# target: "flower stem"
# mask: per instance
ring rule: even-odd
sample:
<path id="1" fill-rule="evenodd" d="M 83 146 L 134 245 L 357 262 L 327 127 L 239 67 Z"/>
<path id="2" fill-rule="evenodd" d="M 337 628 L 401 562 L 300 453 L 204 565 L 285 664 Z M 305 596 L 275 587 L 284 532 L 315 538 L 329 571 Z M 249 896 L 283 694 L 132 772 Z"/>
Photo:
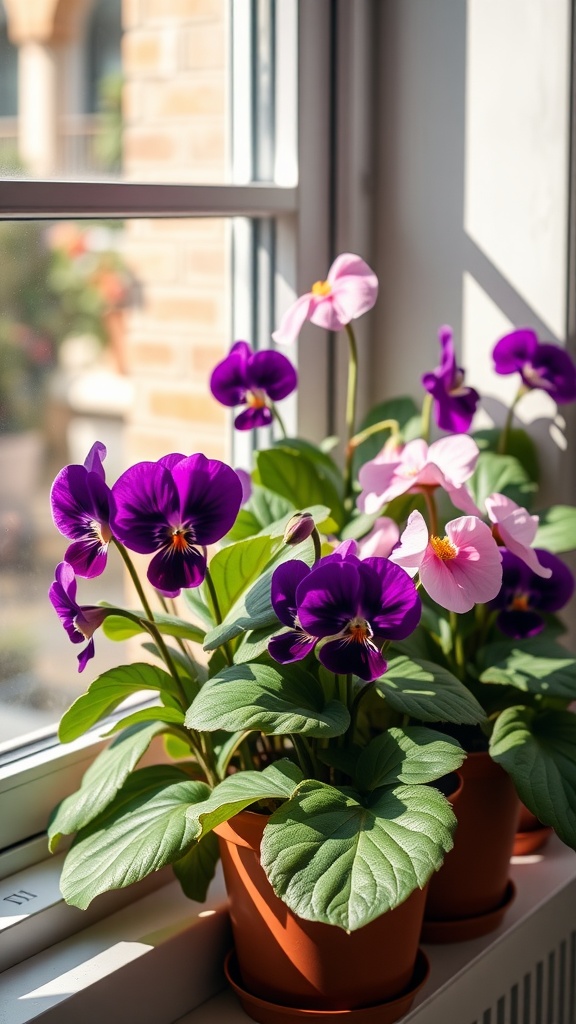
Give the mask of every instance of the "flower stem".
<path id="1" fill-rule="evenodd" d="M 138 575 L 135 567 L 130 557 L 126 548 L 120 542 L 113 538 L 115 544 L 124 562 L 141 602 L 143 608 L 149 620 L 153 620 L 154 616 L 150 605 L 147 599 L 145 592 Z"/>
<path id="2" fill-rule="evenodd" d="M 497 449 L 497 454 L 506 454 L 514 415 L 515 409 L 521 397 L 529 390 L 522 384 L 509 408 L 504 425 L 499 438 Z"/>
<path id="3" fill-rule="evenodd" d="M 306 778 L 313 779 L 317 777 L 314 765 L 314 761 L 311 749 L 304 736 L 300 734 L 289 734 L 297 755 L 300 766 Z"/>
<path id="4" fill-rule="evenodd" d="M 210 595 L 212 601 L 215 619 L 217 624 L 220 625 L 223 620 L 216 591 L 209 569 L 207 567 L 206 572 L 205 579 Z M 233 657 L 228 642 L 226 642 L 222 645 L 227 662 L 230 667 L 233 663 Z"/>
<path id="5" fill-rule="evenodd" d="M 432 490 L 428 487 L 423 487 L 422 490 L 425 500 L 427 508 L 429 520 L 428 526 L 430 535 L 434 536 L 438 536 L 438 519 L 436 505 Z"/>
<path id="6" fill-rule="evenodd" d="M 346 324 L 345 329 L 347 333 L 349 348 L 348 375 L 346 409 L 346 449 L 344 473 L 344 495 L 345 501 L 350 498 L 352 487 L 352 478 L 351 469 L 353 450 L 349 445 L 354 436 L 357 398 L 358 370 L 358 355 L 355 334 L 350 324 Z"/>
<path id="7" fill-rule="evenodd" d="M 400 433 L 399 422 L 394 419 L 386 419 L 373 424 L 353 436 L 348 443 L 348 448 L 355 449 L 366 440 L 375 434 L 387 429 L 391 431 L 391 436 L 398 437 Z"/>
<path id="8" fill-rule="evenodd" d="M 276 404 L 272 402 L 270 407 L 273 415 L 277 422 L 279 426 L 284 440 L 287 436 L 287 433 L 285 425 L 283 420 L 277 408 Z"/>
<path id="9" fill-rule="evenodd" d="M 459 677 L 462 681 L 465 677 L 466 667 L 464 649 L 461 635 L 458 629 L 458 615 L 454 612 L 450 612 L 450 624 L 453 642 L 454 658 L 456 666 L 459 671 Z"/>
<path id="10" fill-rule="evenodd" d="M 421 435 L 424 441 L 429 442 L 431 426 L 431 417 L 433 402 L 433 397 L 428 391 L 423 400 L 421 416 Z"/>

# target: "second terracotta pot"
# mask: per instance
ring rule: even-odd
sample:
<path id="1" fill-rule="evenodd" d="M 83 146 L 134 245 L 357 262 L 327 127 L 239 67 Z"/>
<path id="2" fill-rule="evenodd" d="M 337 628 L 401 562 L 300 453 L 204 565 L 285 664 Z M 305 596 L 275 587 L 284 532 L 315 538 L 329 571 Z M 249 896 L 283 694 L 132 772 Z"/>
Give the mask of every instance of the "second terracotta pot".
<path id="1" fill-rule="evenodd" d="M 360 929 L 349 934 L 335 926 L 306 921 L 294 915 L 274 893 L 260 864 L 259 848 L 267 817 L 250 812 L 242 812 L 228 822 L 217 827 L 225 879 L 230 902 L 230 912 L 238 965 L 244 987 L 264 1000 L 301 1009 L 350 1010 L 390 1000 L 409 989 L 414 975 L 426 895 L 425 890 L 416 890 L 403 904 Z"/>
<path id="2" fill-rule="evenodd" d="M 458 822 L 453 849 L 447 855 L 443 865 L 429 882 L 425 916 L 427 922 L 442 922 L 486 917 L 504 905 L 510 893 L 509 864 L 513 849 L 520 804 L 515 788 L 509 775 L 485 752 L 470 753 L 459 770 L 463 780 L 462 790 L 454 798 L 453 805 Z M 430 942 L 425 926 L 424 939 Z"/>

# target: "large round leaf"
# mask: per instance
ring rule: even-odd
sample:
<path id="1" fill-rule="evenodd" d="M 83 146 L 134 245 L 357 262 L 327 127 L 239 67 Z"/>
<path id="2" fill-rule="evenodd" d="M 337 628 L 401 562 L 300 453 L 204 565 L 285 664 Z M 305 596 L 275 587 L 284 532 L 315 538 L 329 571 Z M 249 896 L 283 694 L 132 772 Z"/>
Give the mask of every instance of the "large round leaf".
<path id="1" fill-rule="evenodd" d="M 429 661 L 400 656 L 389 661 L 387 673 L 374 684 L 393 709 L 423 721 L 442 721 L 463 724 L 480 724 L 485 718 L 485 713 L 475 698 L 465 686 L 444 667 Z"/>
<path id="2" fill-rule="evenodd" d="M 516 641 L 501 641 L 488 645 L 480 651 L 479 658 L 480 667 L 484 668 L 480 677 L 481 683 L 509 686 L 514 687 L 524 692 L 534 693 L 549 697 L 560 697 L 569 700 L 576 700 L 576 658 L 560 645 L 548 638 L 534 637 Z"/>
<path id="3" fill-rule="evenodd" d="M 527 707 L 517 706 L 505 710 L 497 717 L 490 743 L 490 755 L 511 775 L 521 799 L 544 824 L 551 825 L 565 843 L 576 850 L 576 715 L 566 711 L 548 710 L 542 713 Z"/>
<path id="4" fill-rule="evenodd" d="M 50 849 L 55 849 L 62 835 L 71 835 L 90 823 L 112 802 L 155 736 L 165 731 L 165 725 L 158 722 L 145 726 L 134 726 L 128 729 L 111 743 L 109 747 L 99 754 L 85 773 L 80 788 L 62 801 L 52 816 L 48 830 Z"/>
<path id="5" fill-rule="evenodd" d="M 64 714 L 60 722 L 58 734 L 61 742 L 69 742 L 80 736 L 102 718 L 109 714 L 129 696 L 145 690 L 151 690 L 172 696 L 177 695 L 178 691 L 172 678 L 163 668 L 145 663 L 134 663 L 129 665 L 116 667 L 105 672 L 94 680 L 86 692 L 79 697 Z"/>
<path id="6" fill-rule="evenodd" d="M 451 848 L 455 818 L 449 802 L 432 787 L 400 785 L 377 790 L 364 805 L 359 796 L 315 782 L 306 782 L 296 794 L 272 815 L 265 829 L 261 846 L 261 863 L 276 893 L 294 913 L 305 919 L 336 925 L 348 931 L 356 930 L 404 901 L 414 889 L 423 887 Z"/>
<path id="7" fill-rule="evenodd" d="M 218 825 L 228 820 L 241 811 L 262 800 L 276 800 L 283 801 L 289 799 L 303 779 L 303 775 L 298 766 L 286 759 L 282 759 L 260 771 L 241 771 L 229 776 L 216 786 L 206 799 L 190 808 L 187 816 L 195 839 L 201 840 Z"/>
<path id="8" fill-rule="evenodd" d="M 355 783 L 361 791 L 368 791 L 399 782 L 414 785 L 431 782 L 459 768 L 465 759 L 465 752 L 454 739 L 424 727 L 415 726 L 404 729 L 391 728 L 373 739 L 362 751 L 358 759 L 355 772 Z"/>
<path id="9" fill-rule="evenodd" d="M 230 667 L 206 683 L 188 710 L 185 721 L 186 726 L 197 731 L 216 731 L 257 730 L 269 735 L 285 735 L 291 733 L 301 733 L 317 738 L 342 735 L 349 726 L 350 719 L 348 709 L 339 700 L 327 700 L 318 679 L 299 665 L 285 666 L 281 669 L 257 663 Z"/>
<path id="10" fill-rule="evenodd" d="M 182 858 L 193 842 L 193 831 L 185 816 L 190 806 L 206 798 L 210 791 L 206 783 L 191 781 L 184 772 L 172 766 L 155 766 L 138 770 L 131 775 L 114 801 L 101 816 L 79 834 L 67 855 L 61 878 L 61 890 L 66 901 L 84 910 L 95 897 L 103 892 L 128 886 L 166 865 Z"/>

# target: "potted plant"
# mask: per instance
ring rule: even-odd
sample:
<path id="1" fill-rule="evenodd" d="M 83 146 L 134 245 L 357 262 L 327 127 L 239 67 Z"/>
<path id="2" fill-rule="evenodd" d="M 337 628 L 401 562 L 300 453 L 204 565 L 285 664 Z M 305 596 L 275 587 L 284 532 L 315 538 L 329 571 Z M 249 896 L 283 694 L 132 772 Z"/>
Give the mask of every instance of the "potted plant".
<path id="1" fill-rule="evenodd" d="M 519 458 L 488 447 L 516 445 L 516 431 L 483 437 L 484 452 L 467 433 L 479 397 L 465 386 L 445 331 L 442 366 L 424 379 L 431 397 L 422 417 L 411 399 L 388 399 L 356 428 L 357 349 L 352 323 L 377 301 L 377 278 L 359 257 L 346 253 L 286 314 L 274 338 L 288 346 L 306 320 L 346 333 L 350 353 L 345 445 L 341 466 L 324 447 L 288 436 L 257 452 L 250 477 L 205 456 L 173 454 L 130 467 L 111 487 L 105 481 L 103 444 L 95 443 L 84 464 L 64 467 L 52 487 L 55 526 L 71 541 L 51 589 L 51 599 L 73 643 L 84 643 L 78 669 L 86 668 L 98 627 L 112 640 L 141 635 L 157 661 L 125 665 L 98 677 L 62 718 L 59 738 L 70 741 L 102 720 L 134 692 L 150 690 L 157 704 L 127 712 L 112 726 L 113 742 L 88 771 L 80 788 L 57 808 L 49 825 L 51 849 L 62 835 L 77 834 L 65 860 L 61 885 L 66 900 L 83 908 L 101 892 L 129 884 L 170 863 L 188 896 L 203 899 L 220 853 L 231 892 L 237 959 L 229 962 L 229 976 L 256 1020 L 351 1011 L 360 1020 L 394 1020 L 403 1013 L 425 975 L 425 960 L 417 948 L 427 886 L 452 846 L 458 798 L 453 774 L 466 758 L 458 736 L 490 737 L 491 755 L 511 774 L 525 802 L 546 821 L 544 802 L 517 765 L 517 741 L 507 739 L 521 721 L 531 758 L 535 743 L 527 723 L 542 712 L 561 722 L 567 739 L 556 746 L 546 728 L 542 764 L 576 763 L 571 720 L 563 705 L 576 693 L 573 659 L 556 651 L 530 653 L 530 681 L 511 637 L 494 648 L 507 580 L 502 567 L 510 552 L 545 578 L 549 557 L 534 552 L 524 516 L 513 514 L 505 489 L 529 478 Z M 296 373 L 286 356 L 273 349 L 255 352 L 242 340 L 214 370 L 209 384 L 216 399 L 238 409 L 235 426 L 246 430 L 276 422 L 285 434 L 277 404 L 296 387 Z M 141 604 L 134 609 L 78 603 L 75 578 L 102 575 L 109 552 L 124 559 Z M 556 510 L 540 521 L 548 550 L 573 543 L 574 511 Z M 557 785 L 553 822 L 564 841 L 575 842 L 568 828 L 571 783 Z M 163 736 L 168 763 L 140 769 L 137 764 L 155 736 Z M 449 435 L 429 445 L 427 438 L 433 402 Z M 151 556 L 144 587 L 129 552 Z M 371 952 L 376 944 L 385 951 L 376 977 Z M 395 950 L 402 956 L 396 977 L 389 969 Z M 480 487 L 493 496 L 483 515 Z M 243 896 L 237 899 L 233 888 L 245 873 Z M 440 494 L 448 512 L 440 517 L 436 500 Z M 353 949 L 359 953 L 358 967 L 349 966 Z M 295 953 L 285 947 L 295 933 Z"/>

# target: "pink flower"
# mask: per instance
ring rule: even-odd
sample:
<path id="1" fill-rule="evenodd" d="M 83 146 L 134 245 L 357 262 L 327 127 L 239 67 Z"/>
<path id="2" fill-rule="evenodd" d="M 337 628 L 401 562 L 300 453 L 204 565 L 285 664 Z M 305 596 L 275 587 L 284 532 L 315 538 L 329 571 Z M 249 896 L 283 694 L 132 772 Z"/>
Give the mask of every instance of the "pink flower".
<path id="1" fill-rule="evenodd" d="M 440 439 L 429 446 L 423 439 L 415 439 L 402 448 L 385 446 L 378 456 L 361 467 L 358 479 L 363 490 L 357 502 L 361 510 L 369 514 L 376 512 L 394 498 L 407 492 L 417 493 L 426 488 L 444 487 L 455 507 L 469 514 L 480 515 L 480 511 L 463 485 L 473 473 L 479 454 L 479 450 L 474 440 L 466 434 L 456 434 Z"/>
<path id="2" fill-rule="evenodd" d="M 411 575 L 419 574 L 422 585 L 431 598 L 447 610 L 459 613 L 467 612 L 477 604 L 482 604 L 494 599 L 500 590 L 502 581 L 502 569 L 500 552 L 489 527 L 475 516 L 464 516 L 446 523 L 444 537 L 429 536 L 425 520 L 419 511 L 413 511 L 409 518 L 399 546 L 391 553 L 390 560 L 401 566 Z"/>
<path id="3" fill-rule="evenodd" d="M 389 557 L 392 551 L 398 542 L 400 535 L 399 527 L 395 521 L 388 517 L 379 517 L 375 522 L 371 531 L 358 542 L 359 556 L 362 559 L 369 557 Z"/>
<path id="4" fill-rule="evenodd" d="M 312 323 L 331 331 L 337 331 L 372 308 L 375 304 L 378 292 L 378 279 L 371 269 L 359 256 L 349 253 L 344 253 L 337 257 L 328 272 L 327 279 L 315 282 L 310 291 L 298 298 L 286 312 L 283 317 L 279 328 L 272 336 L 273 340 L 281 345 L 295 341 L 305 321 L 309 319 Z"/>
<path id="5" fill-rule="evenodd" d="M 509 498 L 502 494 L 495 493 L 486 498 L 486 508 L 490 519 L 493 524 L 492 533 L 496 540 L 524 562 L 537 575 L 544 578 L 550 578 L 552 570 L 541 565 L 536 552 L 531 546 L 536 536 L 539 520 L 538 515 L 530 515 L 525 508 L 519 506 Z"/>

